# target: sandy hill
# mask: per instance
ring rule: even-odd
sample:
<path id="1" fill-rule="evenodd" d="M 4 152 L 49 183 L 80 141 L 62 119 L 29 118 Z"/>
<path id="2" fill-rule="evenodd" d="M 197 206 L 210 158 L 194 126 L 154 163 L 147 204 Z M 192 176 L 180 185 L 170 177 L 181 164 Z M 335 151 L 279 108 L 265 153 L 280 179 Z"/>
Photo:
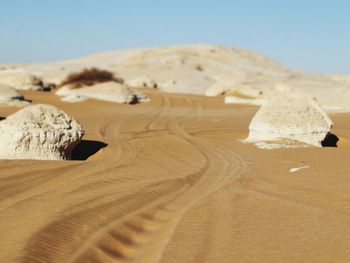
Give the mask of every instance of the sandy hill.
<path id="1" fill-rule="evenodd" d="M 347 101 L 350 96 L 349 81 L 350 77 L 325 74 L 307 73 L 289 69 L 278 63 L 262 55 L 246 50 L 214 45 L 184 45 L 159 48 L 125 50 L 101 53 L 77 59 L 51 63 L 19 66 L 36 75 L 42 76 L 46 81 L 58 83 L 70 73 L 89 67 L 97 67 L 109 70 L 124 78 L 127 83 L 140 83 L 144 80 L 153 81 L 161 91 L 173 93 L 187 93 L 212 96 L 223 94 L 229 94 L 231 90 L 237 90 L 244 95 L 252 89 L 264 99 L 273 95 L 275 84 L 282 83 L 287 84 L 295 88 L 300 88 L 318 99 L 321 105 L 328 111 L 350 111 L 350 105 Z"/>

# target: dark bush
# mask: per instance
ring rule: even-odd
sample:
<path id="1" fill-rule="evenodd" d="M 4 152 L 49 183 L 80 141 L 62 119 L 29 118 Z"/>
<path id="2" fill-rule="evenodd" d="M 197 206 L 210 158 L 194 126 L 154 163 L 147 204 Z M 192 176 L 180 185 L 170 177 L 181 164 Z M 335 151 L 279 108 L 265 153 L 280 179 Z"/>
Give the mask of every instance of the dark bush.
<path id="1" fill-rule="evenodd" d="M 202 65 L 198 64 L 197 66 L 196 64 L 196 70 L 201 72 L 204 71 L 204 67 Z"/>
<path id="2" fill-rule="evenodd" d="M 89 69 L 85 69 L 80 72 L 77 72 L 69 74 L 65 80 L 59 85 L 61 86 L 68 85 L 72 88 L 80 88 L 86 86 L 91 86 L 95 84 L 100 83 L 112 81 L 123 84 L 122 83 L 124 82 L 122 78 L 118 77 L 116 77 L 113 73 L 106 70 L 101 70 L 96 68 L 93 68 Z"/>

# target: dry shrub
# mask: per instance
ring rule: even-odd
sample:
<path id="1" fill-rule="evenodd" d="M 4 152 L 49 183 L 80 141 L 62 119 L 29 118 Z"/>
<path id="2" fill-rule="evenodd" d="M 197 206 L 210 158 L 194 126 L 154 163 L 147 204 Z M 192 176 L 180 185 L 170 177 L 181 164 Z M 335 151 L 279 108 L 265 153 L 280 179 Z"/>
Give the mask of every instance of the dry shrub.
<path id="1" fill-rule="evenodd" d="M 202 65 L 198 64 L 196 66 L 196 70 L 202 72 L 204 71 L 204 67 Z"/>
<path id="2" fill-rule="evenodd" d="M 112 81 L 123 84 L 124 80 L 120 77 L 116 77 L 113 73 L 106 70 L 103 70 L 95 68 L 90 68 L 92 69 L 85 69 L 80 72 L 77 72 L 69 74 L 65 80 L 59 85 L 61 86 L 68 85 L 72 88 L 80 88 L 86 86 L 91 86 L 95 84 L 100 83 Z"/>

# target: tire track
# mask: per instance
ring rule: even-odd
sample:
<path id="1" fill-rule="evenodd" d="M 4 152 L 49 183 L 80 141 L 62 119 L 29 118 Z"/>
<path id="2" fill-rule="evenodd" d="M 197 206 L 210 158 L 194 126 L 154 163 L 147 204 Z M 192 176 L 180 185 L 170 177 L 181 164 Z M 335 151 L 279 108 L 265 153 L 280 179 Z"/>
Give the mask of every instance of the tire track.
<path id="1" fill-rule="evenodd" d="M 174 100 L 163 94 L 161 101 L 165 104 L 152 110 L 147 114 L 153 114 L 149 121 L 144 118 L 147 113 L 139 115 L 129 121 L 144 120 L 144 133 L 151 133 L 161 130 L 168 135 L 174 135 L 190 144 L 201 154 L 205 161 L 204 166 L 193 174 L 181 175 L 176 179 L 162 181 L 148 186 L 143 190 L 116 200 L 111 195 L 110 200 L 75 213 L 65 212 L 69 215 L 50 224 L 38 232 L 26 246 L 22 262 L 155 262 L 161 258 L 162 252 L 182 216 L 192 205 L 216 191 L 228 181 L 237 179 L 245 167 L 244 163 L 232 149 L 221 146 L 216 142 L 210 142 L 192 135 L 186 129 L 185 125 L 203 117 L 203 106 L 188 98 Z M 116 145 L 123 145 L 120 155 L 125 154 L 126 148 L 131 149 L 126 158 L 122 159 L 118 158 L 118 163 L 107 163 L 113 168 L 117 168 L 123 163 L 128 163 L 137 156 L 135 149 L 138 137 L 131 133 L 123 133 L 121 124 L 109 124 L 101 131 L 109 141 L 118 134 L 123 140 L 117 141 Z M 164 118 L 175 112 L 175 118 Z M 179 102 L 181 107 L 176 106 Z M 122 126 L 127 126 L 125 122 Z"/>

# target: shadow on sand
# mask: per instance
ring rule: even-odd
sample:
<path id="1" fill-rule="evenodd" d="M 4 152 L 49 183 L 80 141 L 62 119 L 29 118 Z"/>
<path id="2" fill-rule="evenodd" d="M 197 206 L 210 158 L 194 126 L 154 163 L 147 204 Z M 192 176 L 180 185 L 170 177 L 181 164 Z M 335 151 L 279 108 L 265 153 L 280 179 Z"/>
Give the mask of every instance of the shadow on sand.
<path id="1" fill-rule="evenodd" d="M 337 143 L 339 140 L 339 138 L 335 135 L 331 133 L 328 133 L 325 138 L 321 143 L 322 146 L 325 147 L 337 147 Z"/>
<path id="2" fill-rule="evenodd" d="M 107 146 L 107 144 L 99 141 L 87 140 L 82 140 L 74 149 L 72 152 L 72 160 L 86 160 L 91 156 L 97 153 L 98 151 Z"/>

